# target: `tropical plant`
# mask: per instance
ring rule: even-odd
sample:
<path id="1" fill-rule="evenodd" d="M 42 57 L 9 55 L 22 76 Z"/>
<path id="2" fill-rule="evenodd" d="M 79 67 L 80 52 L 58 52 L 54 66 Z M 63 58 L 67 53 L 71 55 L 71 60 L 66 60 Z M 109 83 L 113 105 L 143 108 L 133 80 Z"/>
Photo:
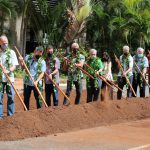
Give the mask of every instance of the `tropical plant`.
<path id="1" fill-rule="evenodd" d="M 35 12 L 35 10 L 32 10 L 32 12 L 30 15 L 30 24 L 36 36 L 36 39 L 37 41 L 45 46 L 48 44 L 50 44 L 56 47 L 59 47 L 61 44 L 63 40 L 64 30 L 65 32 L 65 27 L 67 24 L 67 22 L 65 18 L 64 18 L 66 11 L 66 2 L 64 1 L 60 1 L 54 8 L 50 8 L 50 7 L 46 0 L 40 1 L 42 0 L 37 0 L 39 5 L 40 12 Z M 40 35 L 39 33 L 40 30 Z"/>
<path id="2" fill-rule="evenodd" d="M 65 33 L 65 29 L 67 25 L 68 24 L 66 18 L 65 20 L 66 9 L 67 5 L 66 7 L 66 2 L 62 1 L 64 2 L 57 3 L 59 4 L 52 9 L 53 10 L 48 11 L 47 16 L 47 24 L 45 28 L 45 31 L 48 35 L 48 39 L 49 43 L 55 46 L 56 47 L 60 47 L 62 45 L 63 41 L 64 33 Z"/>
<path id="3" fill-rule="evenodd" d="M 102 51 L 104 49 L 109 49 L 107 50 L 115 49 L 119 52 L 122 46 L 125 44 L 129 45 L 132 49 L 134 49 L 138 46 L 146 47 L 145 46 L 145 44 L 149 45 L 150 41 L 150 12 L 149 8 L 150 4 L 150 1 L 146 0 L 110 0 L 106 1 L 102 0 L 97 0 L 93 8 L 93 14 L 92 14 L 90 19 L 87 24 L 88 24 L 87 33 L 87 39 L 90 45 L 96 47 Z"/>
<path id="4" fill-rule="evenodd" d="M 140 47 L 141 46 L 145 48 L 145 43 L 150 43 L 150 11 L 148 6 L 150 6 L 150 2 L 146 0 L 124 0 L 123 3 L 123 4 L 125 7 L 125 13 L 127 17 L 125 17 L 126 19 L 127 24 L 126 25 L 128 28 L 133 29 L 126 35 L 130 34 L 130 35 L 134 40 L 135 38 Z"/>
<path id="5" fill-rule="evenodd" d="M 72 7 L 67 9 L 67 16 L 69 24 L 67 28 L 66 33 L 64 39 L 67 44 L 69 44 L 76 38 L 80 37 L 85 28 L 86 24 L 86 21 L 89 16 L 91 13 L 92 8 L 91 1 L 92 0 L 71 0 L 71 3 Z"/>

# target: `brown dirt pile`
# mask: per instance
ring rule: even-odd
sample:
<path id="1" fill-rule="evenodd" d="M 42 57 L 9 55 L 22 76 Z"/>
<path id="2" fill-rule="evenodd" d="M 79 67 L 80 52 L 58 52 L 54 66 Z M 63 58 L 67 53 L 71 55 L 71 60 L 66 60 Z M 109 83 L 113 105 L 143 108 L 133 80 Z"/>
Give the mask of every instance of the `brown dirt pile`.
<path id="1" fill-rule="evenodd" d="M 14 140 L 27 138 L 32 137 L 46 136 L 47 135 L 52 134 L 56 135 L 56 133 L 72 131 L 104 125 L 109 125 L 115 123 L 124 122 L 130 120 L 136 120 L 150 117 L 150 98 L 145 99 L 141 99 L 135 98 L 137 99 L 121 100 L 117 100 L 101 102 L 85 103 L 86 99 L 86 92 L 84 91 L 82 95 L 82 101 L 80 105 L 61 106 L 57 107 L 44 108 L 37 110 L 35 108 L 35 102 L 32 96 L 31 99 L 31 110 L 26 112 L 24 111 L 22 105 L 16 97 L 16 112 L 14 116 L 10 117 L 4 117 L 4 119 L 0 120 L 0 140 Z M 60 95 L 60 105 L 62 105 L 62 101 L 63 97 Z M 74 99 L 75 94 L 73 93 L 71 97 Z M 5 104 L 7 99 L 4 98 Z M 6 107 L 5 110 L 6 113 Z"/>

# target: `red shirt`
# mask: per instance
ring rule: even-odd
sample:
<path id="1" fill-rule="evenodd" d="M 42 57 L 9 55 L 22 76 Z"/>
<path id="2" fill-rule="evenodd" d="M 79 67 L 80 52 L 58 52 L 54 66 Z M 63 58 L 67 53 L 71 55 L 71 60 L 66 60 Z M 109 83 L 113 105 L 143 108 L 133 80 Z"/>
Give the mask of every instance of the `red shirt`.
<path id="1" fill-rule="evenodd" d="M 150 74 L 150 52 L 147 56 L 149 63 L 148 73 Z"/>

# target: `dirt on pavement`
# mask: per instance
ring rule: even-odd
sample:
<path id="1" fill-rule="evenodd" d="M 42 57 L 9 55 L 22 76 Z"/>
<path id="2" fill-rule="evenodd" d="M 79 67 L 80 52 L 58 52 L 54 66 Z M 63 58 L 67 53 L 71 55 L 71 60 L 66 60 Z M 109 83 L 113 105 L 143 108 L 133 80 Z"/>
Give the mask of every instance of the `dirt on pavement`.
<path id="1" fill-rule="evenodd" d="M 109 125 L 115 123 L 126 122 L 130 120 L 137 120 L 146 118 L 150 118 L 150 98 L 145 99 L 135 98 L 130 99 L 126 100 L 107 100 L 103 102 L 99 101 L 90 103 L 86 103 L 86 91 L 83 91 L 80 105 L 74 105 L 75 91 L 73 91 L 71 95 L 71 105 L 67 106 L 62 106 L 63 97 L 60 93 L 60 102 L 58 107 L 53 106 L 48 108 L 43 107 L 43 108 L 37 110 L 35 100 L 32 93 L 30 104 L 30 111 L 24 111 L 23 107 L 17 96 L 16 96 L 15 100 L 16 112 L 12 117 L 6 117 L 6 94 L 4 97 L 4 110 L 5 118 L 0 120 L 0 141 L 11 140 L 15 140 L 27 138 L 32 137 L 38 137 L 53 134 L 71 131 L 74 131 L 87 128 L 95 127 L 103 125 Z"/>

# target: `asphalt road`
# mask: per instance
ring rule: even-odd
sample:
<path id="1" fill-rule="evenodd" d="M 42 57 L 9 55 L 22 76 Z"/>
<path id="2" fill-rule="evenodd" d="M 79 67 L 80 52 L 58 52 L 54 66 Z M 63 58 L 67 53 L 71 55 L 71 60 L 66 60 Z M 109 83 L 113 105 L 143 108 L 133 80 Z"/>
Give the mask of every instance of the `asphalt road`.
<path id="1" fill-rule="evenodd" d="M 62 133 L 45 137 L 35 138 L 16 141 L 14 141 L 0 142 L 0 150 L 150 150 L 150 119 L 146 119 L 146 120 L 135 121 L 113 125 L 94 128 L 77 131 L 72 132 L 68 133 Z"/>

